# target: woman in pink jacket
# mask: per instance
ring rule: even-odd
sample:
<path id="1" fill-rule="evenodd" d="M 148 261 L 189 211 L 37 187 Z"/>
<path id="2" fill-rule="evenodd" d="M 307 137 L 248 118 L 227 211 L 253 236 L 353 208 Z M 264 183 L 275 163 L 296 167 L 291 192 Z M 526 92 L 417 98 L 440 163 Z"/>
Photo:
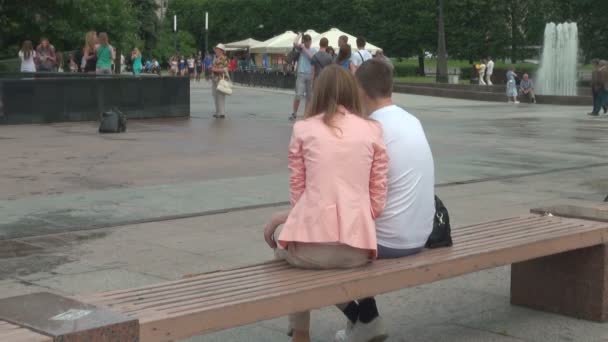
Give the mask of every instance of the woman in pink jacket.
<path id="1" fill-rule="evenodd" d="M 375 258 L 377 246 L 374 220 L 381 212 L 385 203 L 387 188 L 388 159 L 380 125 L 362 115 L 356 80 L 347 70 L 334 65 L 325 68 L 315 83 L 312 102 L 306 115 L 306 119 L 295 124 L 289 148 L 290 192 L 291 210 L 275 214 L 265 229 L 265 238 L 270 247 L 275 248 L 275 254 L 295 267 L 311 269 L 351 268 L 365 265 Z M 310 312 L 302 312 L 290 315 L 290 322 L 293 334 L 293 341 L 309 341 Z M 284 223 L 282 229 L 276 228 Z"/>

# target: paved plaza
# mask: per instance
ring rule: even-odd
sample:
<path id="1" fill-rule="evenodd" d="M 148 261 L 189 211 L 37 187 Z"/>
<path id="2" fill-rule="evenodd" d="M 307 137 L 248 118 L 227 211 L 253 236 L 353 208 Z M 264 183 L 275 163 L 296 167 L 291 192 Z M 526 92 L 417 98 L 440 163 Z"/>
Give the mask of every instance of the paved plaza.
<path id="1" fill-rule="evenodd" d="M 293 92 L 239 87 L 227 101 L 228 118 L 220 121 L 211 118 L 213 103 L 207 83 L 195 84 L 191 88 L 192 119 L 129 121 L 127 134 L 99 135 L 93 122 L 44 125 L 0 126 L 0 298 L 40 291 L 50 291 L 62 294 L 79 294 L 151 284 L 202 272 L 232 268 L 273 258 L 263 239 L 262 228 L 271 213 L 285 207 L 288 196 L 287 146 L 293 125 L 288 121 Z M 437 192 L 449 209 L 455 228 L 477 222 L 526 214 L 531 207 L 578 202 L 601 201 L 608 193 L 608 117 L 591 118 L 584 115 L 590 108 L 580 107 L 479 102 L 397 94 L 395 101 L 418 117 L 423 123 L 435 157 Z M 608 341 L 608 324 L 593 323 L 509 305 L 509 267 L 501 267 L 401 291 L 379 297 L 380 308 L 394 341 Z M 286 319 L 282 318 L 195 338 L 189 341 L 286 341 Z M 316 341 L 329 341 L 344 322 L 339 311 L 329 308 L 313 312 L 313 336 Z"/>

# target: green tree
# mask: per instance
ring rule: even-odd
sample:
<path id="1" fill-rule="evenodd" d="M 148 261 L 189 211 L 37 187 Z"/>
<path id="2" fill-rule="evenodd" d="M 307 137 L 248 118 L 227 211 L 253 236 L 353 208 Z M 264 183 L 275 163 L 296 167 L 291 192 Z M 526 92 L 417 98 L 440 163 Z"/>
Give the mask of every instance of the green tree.
<path id="1" fill-rule="evenodd" d="M 172 24 L 170 25 L 166 24 L 160 32 L 158 41 L 154 49 L 151 50 L 151 55 L 162 63 L 166 63 L 169 61 L 170 57 L 177 54 L 187 56 L 196 53 L 197 49 L 195 40 L 191 33 L 183 30 L 174 33 L 172 29 Z"/>
<path id="2" fill-rule="evenodd" d="M 137 32 L 140 39 L 142 40 L 144 44 L 142 48 L 143 52 L 149 54 L 156 45 L 159 39 L 160 21 L 157 15 L 158 6 L 155 0 L 131 0 L 132 5 L 135 13 L 135 18 L 137 25 Z"/>

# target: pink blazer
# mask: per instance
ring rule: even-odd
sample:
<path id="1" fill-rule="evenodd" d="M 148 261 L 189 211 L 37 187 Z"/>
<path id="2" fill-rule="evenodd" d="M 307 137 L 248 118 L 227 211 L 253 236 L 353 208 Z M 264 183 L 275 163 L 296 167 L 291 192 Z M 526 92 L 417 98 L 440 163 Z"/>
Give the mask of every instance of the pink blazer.
<path id="1" fill-rule="evenodd" d="M 331 128 L 324 124 L 320 115 L 297 122 L 294 126 L 289 148 L 290 188 L 290 200 L 293 207 L 278 239 L 280 248 L 286 248 L 289 242 L 343 244 L 370 251 L 371 256 L 375 259 L 377 246 L 374 220 L 384 208 L 387 190 L 388 157 L 383 140 L 382 128 L 377 122 L 364 119 L 346 112 L 338 116 L 335 124 L 339 129 Z"/>

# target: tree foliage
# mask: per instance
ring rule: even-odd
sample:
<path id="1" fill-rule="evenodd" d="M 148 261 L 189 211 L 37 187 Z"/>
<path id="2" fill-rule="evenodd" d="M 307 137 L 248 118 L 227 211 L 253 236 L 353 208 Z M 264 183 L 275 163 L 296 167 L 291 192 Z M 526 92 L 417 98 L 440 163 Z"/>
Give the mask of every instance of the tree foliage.
<path id="1" fill-rule="evenodd" d="M 156 16 L 156 1 L 149 0 L 0 0 L 0 54 L 14 56 L 21 42 L 26 39 L 37 41 L 42 36 L 48 36 L 58 49 L 67 50 L 79 49 L 83 43 L 84 33 L 91 29 L 108 32 L 112 42 L 126 49 L 136 45 L 146 52 L 166 54 L 172 46 L 173 38 L 170 30 L 172 14 L 178 15 L 179 43 L 188 49 L 204 47 L 205 37 L 205 11 L 210 12 L 209 45 L 252 37 L 262 41 L 287 30 L 305 30 L 311 28 L 321 32 L 335 26 L 356 36 L 364 36 L 370 41 L 384 48 L 388 55 L 406 57 L 437 52 L 437 21 L 436 0 L 318 0 L 313 3 L 303 0 L 170 0 L 165 23 L 160 23 Z M 606 27 L 606 14 L 608 10 L 608 1 L 591 0 L 445 0 L 445 28 L 448 54 L 450 58 L 477 60 L 489 54 L 497 58 L 508 57 L 514 61 L 533 56 L 538 51 L 526 47 L 542 45 L 544 27 L 547 22 L 575 21 L 579 26 L 582 54 L 587 60 L 593 57 L 608 58 L 608 31 Z"/>
<path id="2" fill-rule="evenodd" d="M 6 56 L 15 56 L 23 40 L 32 40 L 35 44 L 42 36 L 47 37 L 58 50 L 79 50 L 84 44 L 85 33 L 90 30 L 109 33 L 110 43 L 121 49 L 129 49 L 143 41 L 153 38 L 154 25 L 150 25 L 150 15 L 155 9 L 153 0 L 47 0 L 43 1 L 35 0 L 0 0 L 0 54 Z"/>

